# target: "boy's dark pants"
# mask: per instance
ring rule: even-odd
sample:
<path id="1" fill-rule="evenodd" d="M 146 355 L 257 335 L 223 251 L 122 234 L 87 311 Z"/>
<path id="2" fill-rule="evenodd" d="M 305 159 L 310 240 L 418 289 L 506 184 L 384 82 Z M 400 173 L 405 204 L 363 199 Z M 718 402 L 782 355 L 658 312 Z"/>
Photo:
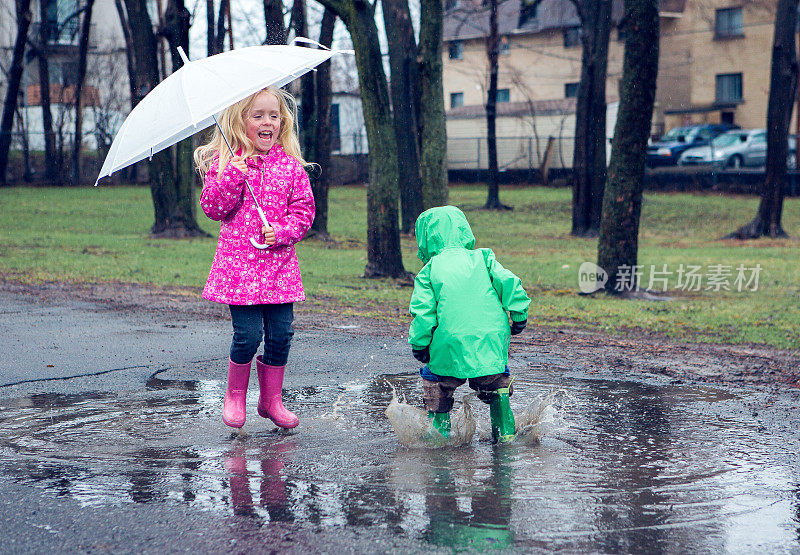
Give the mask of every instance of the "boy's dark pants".
<path id="1" fill-rule="evenodd" d="M 433 381 L 423 378 L 423 397 L 425 408 L 430 411 L 441 413 L 448 412 L 452 409 L 454 402 L 454 390 L 468 381 L 470 388 L 478 392 L 478 398 L 485 403 L 491 402 L 492 393 L 498 389 L 510 387 L 512 379 L 508 372 L 503 373 L 467 379 L 436 375 L 439 381 Z"/>

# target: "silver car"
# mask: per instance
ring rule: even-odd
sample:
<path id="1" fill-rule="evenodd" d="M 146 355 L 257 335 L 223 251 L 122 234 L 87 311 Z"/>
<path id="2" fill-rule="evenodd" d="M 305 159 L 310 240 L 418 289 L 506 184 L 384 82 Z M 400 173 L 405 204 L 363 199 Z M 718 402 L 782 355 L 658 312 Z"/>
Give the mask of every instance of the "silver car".
<path id="1" fill-rule="evenodd" d="M 679 165 L 713 164 L 736 169 L 743 167 L 764 166 L 766 159 L 767 146 L 765 129 L 755 129 L 751 130 L 733 130 L 720 135 L 711 141 L 709 145 L 688 149 L 684 152 L 679 160 Z"/>

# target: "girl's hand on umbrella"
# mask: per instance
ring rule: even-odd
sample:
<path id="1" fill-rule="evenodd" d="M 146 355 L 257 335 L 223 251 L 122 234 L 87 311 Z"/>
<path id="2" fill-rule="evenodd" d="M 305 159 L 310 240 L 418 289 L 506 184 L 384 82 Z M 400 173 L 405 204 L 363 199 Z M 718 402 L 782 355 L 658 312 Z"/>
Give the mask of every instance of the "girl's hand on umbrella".
<path id="1" fill-rule="evenodd" d="M 245 159 L 241 157 L 235 157 L 230 160 L 230 164 L 236 168 L 243 173 L 247 173 L 247 165 Z"/>
<path id="2" fill-rule="evenodd" d="M 269 246 L 274 245 L 276 240 L 275 233 L 274 229 L 270 226 L 262 226 L 262 233 L 265 239 L 265 243 Z"/>

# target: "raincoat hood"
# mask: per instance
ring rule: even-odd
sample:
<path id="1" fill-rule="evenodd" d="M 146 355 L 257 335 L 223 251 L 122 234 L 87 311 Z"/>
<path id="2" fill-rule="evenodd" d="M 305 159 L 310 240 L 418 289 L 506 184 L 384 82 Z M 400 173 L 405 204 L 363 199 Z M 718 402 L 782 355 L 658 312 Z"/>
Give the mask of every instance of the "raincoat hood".
<path id="1" fill-rule="evenodd" d="M 425 264 L 432 258 L 447 248 L 454 247 L 469 249 L 475 249 L 475 238 L 466 217 L 461 210 L 453 206 L 443 206 L 428 209 L 419 216 L 416 222 L 415 230 L 418 247 L 417 257 Z"/>

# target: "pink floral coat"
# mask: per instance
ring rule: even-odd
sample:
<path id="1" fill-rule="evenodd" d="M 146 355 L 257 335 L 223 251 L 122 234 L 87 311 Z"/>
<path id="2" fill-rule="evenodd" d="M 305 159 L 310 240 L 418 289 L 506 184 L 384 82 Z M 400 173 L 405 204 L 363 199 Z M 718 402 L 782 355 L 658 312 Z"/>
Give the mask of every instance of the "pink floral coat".
<path id="1" fill-rule="evenodd" d="M 218 178 L 218 162 L 214 161 L 206 175 L 200 201 L 204 213 L 213 220 L 221 222 L 219 239 L 211 270 L 202 297 L 217 302 L 235 305 L 278 304 L 304 300 L 305 296 L 294 245 L 302 239 L 312 224 L 315 212 L 315 205 L 309 179 L 301 164 L 276 143 L 266 155 L 248 159 L 248 170 L 246 174 L 229 164 Z M 262 224 L 252 197 L 245 184 L 248 179 L 268 221 L 275 231 L 276 243 L 264 250 L 255 249 L 248 240 L 253 237 L 263 244 Z"/>

